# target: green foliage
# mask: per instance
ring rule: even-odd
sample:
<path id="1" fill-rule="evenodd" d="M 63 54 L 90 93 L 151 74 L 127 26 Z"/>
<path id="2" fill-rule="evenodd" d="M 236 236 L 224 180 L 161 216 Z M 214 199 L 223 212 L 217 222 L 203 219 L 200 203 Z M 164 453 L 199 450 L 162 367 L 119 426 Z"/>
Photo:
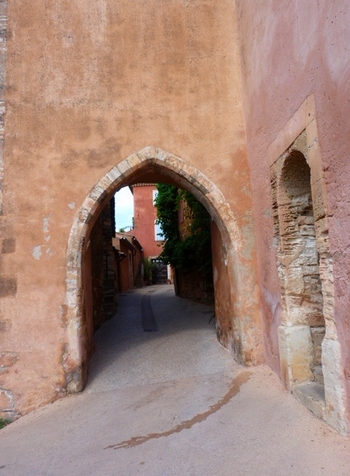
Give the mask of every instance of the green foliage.
<path id="1" fill-rule="evenodd" d="M 164 242 L 163 250 L 160 257 L 164 262 L 176 266 L 177 259 L 175 258 L 177 245 L 180 239 L 178 227 L 178 190 L 175 186 L 164 184 L 157 184 L 158 193 L 155 201 L 155 205 L 157 209 L 157 214 L 158 222 L 161 226 L 163 234 Z"/>
<path id="2" fill-rule="evenodd" d="M 0 418 L 0 429 L 1 429 L 10 424 L 11 422 L 12 424 L 12 421 L 8 419 L 4 419 Z"/>
<path id="3" fill-rule="evenodd" d="M 151 282 L 152 280 L 152 272 L 154 268 L 154 264 L 153 263 L 149 258 L 145 258 L 143 261 L 144 269 L 144 280 L 147 281 Z"/>
<path id="4" fill-rule="evenodd" d="M 210 215 L 202 204 L 189 192 L 181 190 L 174 186 L 165 184 L 157 184 L 158 194 L 155 201 L 157 212 L 158 222 L 161 226 L 163 231 L 165 243 L 160 258 L 166 263 L 168 263 L 177 268 L 188 270 L 195 268 L 203 271 L 207 274 L 211 274 L 212 266 L 210 220 Z M 178 216 L 179 204 L 182 199 L 187 204 L 190 210 L 189 228 L 187 236 L 181 239 L 179 231 Z"/>

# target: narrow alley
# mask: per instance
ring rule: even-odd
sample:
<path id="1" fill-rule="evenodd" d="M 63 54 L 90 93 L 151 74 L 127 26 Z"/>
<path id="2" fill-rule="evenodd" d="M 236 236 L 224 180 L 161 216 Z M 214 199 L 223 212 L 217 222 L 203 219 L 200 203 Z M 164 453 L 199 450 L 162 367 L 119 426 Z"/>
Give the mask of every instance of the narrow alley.
<path id="1" fill-rule="evenodd" d="M 217 342 L 211 307 L 175 297 L 172 285 L 158 285 L 130 291 L 120 296 L 117 315 L 101 327 L 95 336 L 96 351 L 90 363 L 88 385 L 82 393 L 63 399 L 29 414 L 0 431 L 0 475 L 23 476 L 137 475 L 160 476 L 299 475 L 327 475 L 346 476 L 350 474 L 350 441 L 316 418 L 284 389 L 278 378 L 268 367 L 244 368 L 235 363 L 228 352 Z"/>

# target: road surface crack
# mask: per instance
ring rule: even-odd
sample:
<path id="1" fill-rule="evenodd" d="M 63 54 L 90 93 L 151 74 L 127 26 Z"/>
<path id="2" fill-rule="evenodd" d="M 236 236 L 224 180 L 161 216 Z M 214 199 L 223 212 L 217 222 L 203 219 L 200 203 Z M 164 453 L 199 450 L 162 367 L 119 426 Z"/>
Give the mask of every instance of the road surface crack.
<path id="1" fill-rule="evenodd" d="M 241 386 L 249 380 L 251 373 L 246 371 L 234 378 L 227 393 L 216 403 L 209 408 L 206 412 L 198 414 L 191 419 L 182 422 L 173 428 L 167 431 L 156 433 L 152 433 L 142 436 L 137 436 L 123 441 L 119 443 L 110 445 L 103 449 L 110 449 L 131 448 L 142 444 L 150 440 L 169 436 L 176 433 L 180 433 L 181 431 L 190 429 L 196 424 L 204 421 L 211 415 L 215 413 L 230 401 L 240 390 Z"/>

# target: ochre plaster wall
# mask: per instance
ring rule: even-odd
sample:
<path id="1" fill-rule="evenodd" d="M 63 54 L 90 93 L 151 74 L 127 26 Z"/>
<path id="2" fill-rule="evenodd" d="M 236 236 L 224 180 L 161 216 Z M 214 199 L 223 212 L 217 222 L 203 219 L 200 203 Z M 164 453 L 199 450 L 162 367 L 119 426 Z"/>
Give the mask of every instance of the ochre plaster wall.
<path id="1" fill-rule="evenodd" d="M 220 189 L 232 210 L 245 239 L 236 245 L 241 257 L 239 272 L 248 297 L 254 296 L 250 303 L 237 302 L 232 318 L 244 318 L 246 327 L 259 327 L 258 294 L 255 271 L 255 258 L 249 178 L 242 108 L 235 11 L 232 1 L 198 0 L 137 0 L 133 1 L 91 0 L 66 1 L 9 0 L 7 40 L 4 196 L 1 224 L 3 244 L 10 251 L 2 254 L 1 275 L 9 291 L 1 301 L 1 347 L 11 365 L 0 375 L 1 407 L 13 415 L 26 412 L 61 395 L 66 383 L 61 361 L 66 359 L 66 255 L 69 232 L 83 202 L 91 189 L 110 169 L 132 153 L 150 145 L 169 151 L 200 170 Z"/>
<path id="2" fill-rule="evenodd" d="M 274 141 L 282 143 L 288 139 L 288 130 L 300 131 L 308 125 L 307 118 L 314 114 L 317 124 L 320 159 L 317 165 L 319 177 L 322 182 L 324 204 L 328 218 L 330 251 L 333 262 L 334 290 L 334 312 L 336 328 L 342 350 L 342 376 L 346 381 L 349 403 L 350 387 L 350 331 L 349 327 L 350 291 L 349 285 L 350 253 L 350 165 L 349 157 L 350 143 L 350 117 L 349 113 L 350 77 L 349 47 L 350 41 L 350 4 L 345 0 L 330 2 L 326 0 L 314 1 L 264 0 L 258 9 L 256 0 L 236 0 L 237 14 L 240 29 L 244 94 L 244 106 L 253 196 L 253 206 L 257 235 L 257 245 L 263 314 L 265 325 L 265 342 L 268 362 L 278 370 L 278 352 L 277 329 L 281 321 L 281 304 L 280 289 L 276 266 L 276 250 L 273 244 L 273 230 L 269 176 L 269 148 Z M 290 135 L 291 143 L 285 143 L 286 149 L 297 138 Z M 305 102 L 310 97 L 310 104 Z"/>

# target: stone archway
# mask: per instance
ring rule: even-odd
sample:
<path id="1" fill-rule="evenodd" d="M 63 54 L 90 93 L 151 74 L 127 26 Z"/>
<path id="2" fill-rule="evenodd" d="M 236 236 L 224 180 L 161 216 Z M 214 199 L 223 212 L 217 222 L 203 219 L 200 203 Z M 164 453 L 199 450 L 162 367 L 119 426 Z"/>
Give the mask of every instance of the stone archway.
<path id="1" fill-rule="evenodd" d="M 231 313 L 226 318 L 227 326 L 223 326 L 219 315 L 218 332 L 220 341 L 233 352 L 235 358 L 244 365 L 262 362 L 262 343 L 259 304 L 250 291 L 256 287 L 255 274 L 252 270 L 253 263 L 247 263 L 243 256 L 243 239 L 235 216 L 220 190 L 203 173 L 182 159 L 160 149 L 147 147 L 131 155 L 114 167 L 91 189 L 76 216 L 69 235 L 66 266 L 66 301 L 67 309 L 66 350 L 63 360 L 63 366 L 66 377 L 67 391 L 71 393 L 81 391 L 85 385 L 87 373 L 87 353 L 84 332 L 84 294 L 82 274 L 82 260 L 87 238 L 96 217 L 114 192 L 129 182 L 147 168 L 156 168 L 165 176 L 175 178 L 178 186 L 188 190 L 207 208 L 214 220 L 221 235 L 225 251 L 225 262 L 229 284 L 230 296 L 226 297 L 231 303 Z M 251 312 L 251 317 L 246 313 Z"/>

